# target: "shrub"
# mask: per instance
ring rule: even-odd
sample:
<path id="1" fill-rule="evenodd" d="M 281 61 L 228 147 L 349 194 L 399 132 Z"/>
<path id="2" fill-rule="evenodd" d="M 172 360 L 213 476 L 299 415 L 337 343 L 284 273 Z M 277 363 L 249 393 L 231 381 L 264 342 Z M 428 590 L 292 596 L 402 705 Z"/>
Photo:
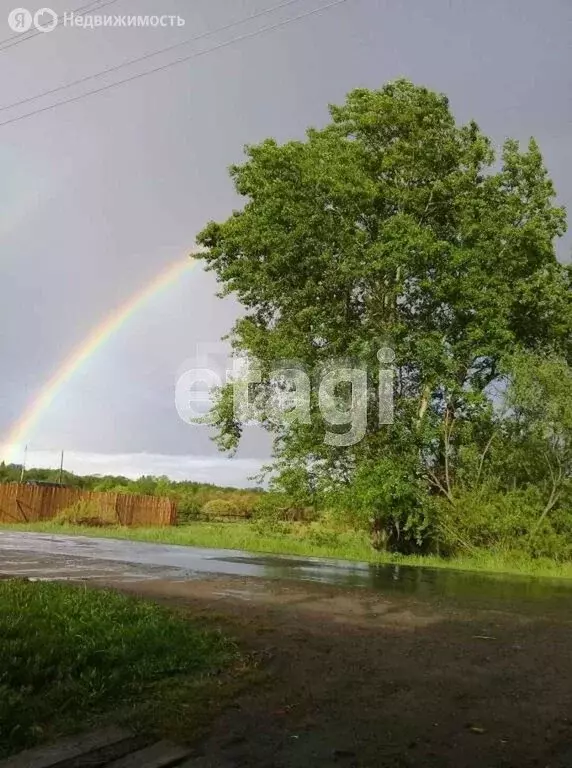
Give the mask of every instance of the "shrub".
<path id="1" fill-rule="evenodd" d="M 340 519 L 344 518 L 355 529 L 370 532 L 373 546 L 377 549 L 409 554 L 414 552 L 423 553 L 431 550 L 435 544 L 435 531 L 436 505 L 416 473 L 414 466 L 409 468 L 404 461 L 402 465 L 388 458 L 360 467 L 351 483 L 344 492 L 337 493 L 329 499 L 330 504 L 339 510 Z"/>
<path id="2" fill-rule="evenodd" d="M 95 527 L 102 527 L 116 525 L 120 524 L 115 508 L 107 507 L 103 508 L 94 501 L 79 500 L 71 506 L 57 513 L 53 520 L 54 523 L 61 525 L 81 525 Z"/>
<path id="3" fill-rule="evenodd" d="M 314 509 L 302 506 L 294 502 L 287 494 L 278 492 L 268 492 L 260 495 L 256 500 L 256 504 L 253 509 L 253 516 L 258 520 L 270 521 L 270 520 L 290 522 L 301 521 L 310 521 L 316 518 L 317 515 Z"/>
<path id="4" fill-rule="evenodd" d="M 440 533 L 440 539 L 453 550 L 471 547 L 501 549 L 512 546 L 527 534 L 534 515 L 530 508 L 530 500 L 523 497 L 522 491 L 504 494 L 496 494 L 484 498 L 475 493 L 466 493 L 458 498 L 454 507 L 443 501 L 438 525 Z"/>
<path id="5" fill-rule="evenodd" d="M 222 499 L 212 499 L 203 506 L 202 511 L 203 515 L 210 520 L 213 520 L 223 518 L 223 519 L 236 516 L 236 509 L 232 502 Z"/>
<path id="6" fill-rule="evenodd" d="M 281 536 L 289 536 L 296 532 L 294 524 L 272 517 L 257 517 L 252 524 L 253 531 L 262 536 L 272 536 L 276 537 Z"/>
<path id="7" fill-rule="evenodd" d="M 183 524 L 202 519 L 202 509 L 199 500 L 193 496 L 189 496 L 182 499 L 177 502 L 177 519 L 180 524 Z"/>
<path id="8" fill-rule="evenodd" d="M 236 492 L 226 495 L 224 500 L 229 502 L 234 508 L 236 514 L 240 514 L 246 518 L 252 518 L 259 500 L 257 495 L 250 493 Z"/>
<path id="9" fill-rule="evenodd" d="M 536 531 L 537 522 L 540 518 L 545 501 L 538 488 L 531 487 L 507 492 L 491 492 L 486 494 L 468 493 L 462 494 L 457 500 L 455 507 L 442 501 L 438 523 L 439 539 L 449 553 L 475 548 L 502 551 L 522 552 L 533 557 L 548 557 L 563 561 L 572 558 L 572 522 L 567 511 L 556 509 L 544 520 L 541 527 Z"/>

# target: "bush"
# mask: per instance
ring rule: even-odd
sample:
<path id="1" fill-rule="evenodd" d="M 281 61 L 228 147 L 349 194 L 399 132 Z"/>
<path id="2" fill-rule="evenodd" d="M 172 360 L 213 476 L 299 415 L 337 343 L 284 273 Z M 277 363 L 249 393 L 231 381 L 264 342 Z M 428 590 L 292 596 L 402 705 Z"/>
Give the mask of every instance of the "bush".
<path id="1" fill-rule="evenodd" d="M 317 516 L 316 512 L 312 509 L 295 503 L 287 494 L 278 492 L 267 492 L 260 495 L 256 500 L 256 504 L 253 509 L 253 516 L 258 520 L 269 521 L 271 520 L 289 522 L 314 520 Z"/>
<path id="2" fill-rule="evenodd" d="M 505 493 L 493 492 L 486 494 L 466 493 L 461 496 L 454 507 L 442 501 L 438 524 L 439 538 L 447 552 L 453 554 L 461 550 L 467 551 L 473 548 L 484 549 L 500 552 L 522 552 L 533 557 L 547 557 L 563 561 L 572 558 L 572 522 L 568 513 L 561 510 L 553 510 L 539 529 L 535 530 L 545 502 L 538 489 L 531 487 Z"/>
<path id="3" fill-rule="evenodd" d="M 224 500 L 229 502 L 235 508 L 235 513 L 243 516 L 246 518 L 250 518 L 253 516 L 259 501 L 258 495 L 246 492 L 236 492 L 226 495 Z"/>
<path id="4" fill-rule="evenodd" d="M 100 527 L 111 526 L 120 524 L 115 508 L 103 508 L 95 502 L 80 500 L 71 506 L 61 511 L 53 518 L 53 523 L 61 525 L 79 525 L 95 527 Z"/>
<path id="5" fill-rule="evenodd" d="M 202 519 L 202 509 L 199 500 L 193 496 L 192 496 L 181 499 L 177 503 L 177 519 L 178 523 L 183 524 L 195 521 Z"/>
<path id="6" fill-rule="evenodd" d="M 437 508 L 434 500 L 429 496 L 425 487 L 415 473 L 415 467 L 408 467 L 405 461 L 402 466 L 389 458 L 359 467 L 351 485 L 343 493 L 338 493 L 329 500 L 338 511 L 340 519 L 345 519 L 354 529 L 367 531 L 371 534 L 373 546 L 377 549 L 407 554 L 429 552 L 435 545 L 435 521 Z"/>
<path id="7" fill-rule="evenodd" d="M 324 526 L 320 523 L 313 522 L 308 525 L 306 529 L 306 535 L 309 542 L 320 547 L 330 547 L 335 548 L 339 546 L 341 542 L 342 535 L 340 532 Z"/>
<path id="8" fill-rule="evenodd" d="M 202 514 L 210 520 L 223 519 L 236 516 L 236 509 L 232 502 L 222 499 L 213 499 L 205 504 L 202 509 Z"/>
<path id="9" fill-rule="evenodd" d="M 483 498 L 475 493 L 464 494 L 458 499 L 454 507 L 445 501 L 441 501 L 441 512 L 439 522 L 440 540 L 454 551 L 469 547 L 503 549 L 512 545 L 526 535 L 534 516 L 530 509 L 529 502 L 520 492 L 505 494 L 498 494 Z"/>
<path id="10" fill-rule="evenodd" d="M 295 531 L 294 525 L 292 523 L 281 520 L 274 517 L 257 517 L 252 524 L 252 527 L 255 532 L 261 536 L 291 536 Z"/>
<path id="11" fill-rule="evenodd" d="M 203 519 L 207 517 L 242 517 L 246 519 L 253 517 L 261 494 L 248 491 L 235 490 L 229 491 L 214 487 L 205 489 L 199 489 L 180 495 L 177 499 L 178 521 L 183 524 Z"/>

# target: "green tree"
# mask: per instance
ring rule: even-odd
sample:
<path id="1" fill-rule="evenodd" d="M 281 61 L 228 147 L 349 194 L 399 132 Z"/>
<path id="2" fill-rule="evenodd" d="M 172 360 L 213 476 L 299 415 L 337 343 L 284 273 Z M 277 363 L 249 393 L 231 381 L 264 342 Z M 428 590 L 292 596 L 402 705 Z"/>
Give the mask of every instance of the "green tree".
<path id="1" fill-rule="evenodd" d="M 569 361 L 572 349 L 571 272 L 557 262 L 552 241 L 566 230 L 564 210 L 554 205 L 554 190 L 534 139 L 524 151 L 513 139 L 505 142 L 499 167 L 490 141 L 474 122 L 457 126 L 446 97 L 401 79 L 375 91 L 361 89 L 350 92 L 344 105 L 330 107 L 332 122 L 323 129 L 309 129 L 306 140 L 280 144 L 270 139 L 246 149 L 247 161 L 230 169 L 237 191 L 246 201 L 226 222 L 208 224 L 197 239 L 206 250 L 200 255 L 222 283 L 222 293 L 234 293 L 246 310 L 230 334 L 234 347 L 260 360 L 266 375 L 278 359 L 297 359 L 312 372 L 331 359 L 358 360 L 368 368 L 372 393 L 377 385 L 377 350 L 389 345 L 396 353 L 395 423 L 381 429 L 372 394 L 365 438 L 348 449 L 325 444 L 326 424 L 313 397 L 311 425 L 264 422 L 274 434 L 276 467 L 303 460 L 326 488 L 350 484 L 365 465 L 372 467 L 390 457 L 393 466 L 405 465 L 414 486 L 422 476 L 426 492 L 437 492 L 454 504 L 454 490 L 463 444 L 490 420 L 490 388 L 501 376 L 501 359 L 516 348 L 533 352 L 549 348 Z M 233 411 L 230 388 L 222 388 L 213 411 L 223 449 L 237 446 L 243 428 Z"/>
<path id="2" fill-rule="evenodd" d="M 508 454 L 510 460 L 514 463 L 513 476 L 518 476 L 521 484 L 536 487 L 541 491 L 542 509 L 531 534 L 536 533 L 552 510 L 564 506 L 568 515 L 572 493 L 572 370 L 564 359 L 553 356 L 518 354 L 511 358 L 511 371 L 506 401 L 509 412 L 509 433 L 512 449 Z"/>

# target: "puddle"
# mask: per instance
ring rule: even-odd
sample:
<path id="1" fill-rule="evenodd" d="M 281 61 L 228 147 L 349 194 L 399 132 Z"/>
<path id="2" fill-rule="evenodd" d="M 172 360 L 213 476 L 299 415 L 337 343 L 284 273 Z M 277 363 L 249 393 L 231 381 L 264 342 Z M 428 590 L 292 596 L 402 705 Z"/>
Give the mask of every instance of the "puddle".
<path id="1" fill-rule="evenodd" d="M 476 573 L 452 570 L 394 565 L 373 565 L 326 559 L 267 555 L 228 550 L 207 549 L 109 539 L 96 539 L 28 533 L 0 532 L 0 551 L 5 552 L 6 559 L 0 558 L 0 572 L 32 572 L 35 577 L 56 571 L 66 578 L 89 578 L 90 572 L 95 577 L 147 578 L 180 580 L 195 579 L 210 575 L 253 577 L 269 580 L 282 580 L 328 584 L 337 587 L 356 587 L 382 593 L 397 593 L 422 598 L 443 598 L 497 604 L 504 609 L 518 603 L 519 610 L 525 605 L 540 604 L 568 614 L 572 603 L 572 582 L 565 580 Z M 248 601 L 247 593 L 237 590 L 232 596 Z"/>

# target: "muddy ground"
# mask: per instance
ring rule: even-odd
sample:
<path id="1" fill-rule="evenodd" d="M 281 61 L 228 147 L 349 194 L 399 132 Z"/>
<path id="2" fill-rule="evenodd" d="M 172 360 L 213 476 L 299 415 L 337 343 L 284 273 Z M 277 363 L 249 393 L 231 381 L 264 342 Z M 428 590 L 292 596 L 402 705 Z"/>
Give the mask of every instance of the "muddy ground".
<path id="1" fill-rule="evenodd" d="M 465 768 L 572 768 L 572 612 L 498 603 L 482 606 L 376 594 L 362 589 L 342 590 L 320 585 L 282 584 L 244 579 L 214 579 L 203 581 L 147 581 L 119 587 L 189 608 L 195 613 L 213 616 L 247 648 L 256 652 L 265 673 L 262 683 L 249 687 L 213 724 L 209 735 L 199 747 L 201 756 L 196 768 L 317 768 L 321 766 L 399 768 L 411 766 Z"/>

